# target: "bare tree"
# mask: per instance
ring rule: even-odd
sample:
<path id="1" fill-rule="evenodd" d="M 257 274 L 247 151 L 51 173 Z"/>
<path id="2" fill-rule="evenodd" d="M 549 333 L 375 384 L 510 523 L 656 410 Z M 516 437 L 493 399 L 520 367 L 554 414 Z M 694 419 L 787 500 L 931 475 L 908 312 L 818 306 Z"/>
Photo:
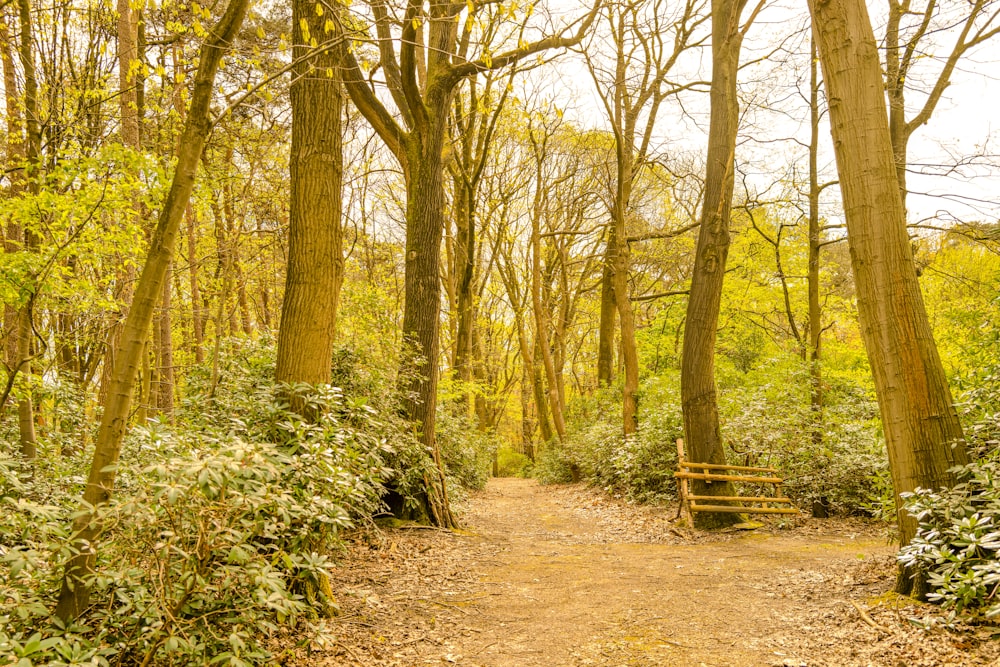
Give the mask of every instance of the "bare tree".
<path id="1" fill-rule="evenodd" d="M 623 390 L 623 431 L 627 437 L 638 428 L 638 359 L 633 311 L 628 288 L 629 254 L 627 222 L 633 214 L 631 198 L 635 181 L 647 165 L 655 123 L 664 100 L 693 84 L 674 85 L 667 78 L 684 51 L 703 44 L 707 36 L 697 37 L 696 30 L 709 19 L 705 4 L 699 0 L 686 0 L 671 17 L 665 0 L 635 0 L 621 4 L 608 4 L 601 13 L 609 29 L 613 62 L 610 68 L 601 65 L 600 46 L 587 53 L 588 68 L 603 101 L 615 140 L 616 168 L 602 279 L 598 364 L 598 382 L 604 384 L 610 383 L 614 314 L 617 310 L 621 327 L 621 347 L 625 379 Z"/>
<path id="2" fill-rule="evenodd" d="M 907 185 L 908 150 L 910 138 L 916 130 L 929 122 L 961 59 L 972 49 L 1000 33 L 1000 5 L 994 0 L 977 0 L 949 5 L 948 1 L 926 0 L 921 8 L 919 0 L 888 0 L 888 17 L 885 36 L 885 86 L 888 99 L 889 127 L 896 168 L 896 175 L 905 209 L 908 191 Z M 954 26 L 959 26 L 958 34 L 940 69 L 932 80 L 923 103 L 912 117 L 907 118 L 907 91 L 915 88 L 917 62 L 925 62 L 924 54 L 937 33 Z"/>

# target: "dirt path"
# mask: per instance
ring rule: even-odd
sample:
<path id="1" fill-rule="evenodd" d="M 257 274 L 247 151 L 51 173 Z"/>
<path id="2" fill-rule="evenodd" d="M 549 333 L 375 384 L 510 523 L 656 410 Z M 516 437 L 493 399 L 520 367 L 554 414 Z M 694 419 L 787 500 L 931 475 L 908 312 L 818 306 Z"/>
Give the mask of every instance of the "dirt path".
<path id="1" fill-rule="evenodd" d="M 891 586 L 891 546 L 860 524 L 802 521 L 788 530 L 763 530 L 706 536 L 675 529 L 668 511 L 627 506 L 580 487 L 543 488 L 530 480 L 499 479 L 464 506 L 465 533 L 414 529 L 390 531 L 374 543 L 359 545 L 335 574 L 343 613 L 338 643 L 323 658 L 324 664 L 404 666 L 454 664 L 487 667 L 550 667 L 596 665 L 758 666 L 771 665 L 986 665 L 996 660 L 997 647 L 982 630 L 975 638 L 917 631 L 903 617 L 927 612 L 917 609 L 895 610 L 892 596 L 881 595 Z M 867 611 L 866 620 L 853 604 Z"/>

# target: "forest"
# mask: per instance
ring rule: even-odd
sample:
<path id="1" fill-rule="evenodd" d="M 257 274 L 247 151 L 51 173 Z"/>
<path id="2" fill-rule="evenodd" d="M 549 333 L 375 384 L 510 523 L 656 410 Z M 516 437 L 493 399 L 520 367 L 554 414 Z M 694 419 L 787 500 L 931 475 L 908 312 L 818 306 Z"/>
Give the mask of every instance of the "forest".
<path id="1" fill-rule="evenodd" d="M 995 0 L 5 0 L 0 4 L 0 64 L 4 73 L 0 179 L 0 665 L 977 665 L 1000 659 L 1000 159 L 991 150 L 1000 6 Z M 775 569 L 786 590 L 780 610 L 765 599 L 744 602 L 762 617 L 856 628 L 833 644 L 798 644 L 806 631 L 768 635 L 754 612 L 737 648 L 701 649 L 726 634 L 727 588 Z M 678 615 L 688 602 L 658 597 L 708 575 L 715 555 L 745 549 L 746 568 L 721 568 L 719 597 L 707 599 L 686 636 L 678 627 L 649 625 Z M 757 484 L 728 479 L 726 469 L 780 472 L 788 513 L 768 513 Z M 541 551 L 579 563 L 560 570 L 551 591 L 594 583 L 572 602 L 536 590 Z M 616 636 L 603 645 L 584 635 L 614 615 Z M 611 553 L 640 605 L 610 581 Z M 685 493 L 715 511 L 685 511 Z"/>

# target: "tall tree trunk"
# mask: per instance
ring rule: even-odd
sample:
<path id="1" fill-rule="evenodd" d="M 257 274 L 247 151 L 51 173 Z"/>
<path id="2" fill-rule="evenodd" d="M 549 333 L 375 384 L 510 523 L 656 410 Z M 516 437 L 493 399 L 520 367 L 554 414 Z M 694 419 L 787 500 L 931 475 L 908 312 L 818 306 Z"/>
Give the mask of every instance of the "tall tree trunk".
<path id="1" fill-rule="evenodd" d="M 112 492 L 136 377 L 154 313 L 172 257 L 181 222 L 193 188 L 198 165 L 210 127 L 210 108 L 216 71 L 245 17 L 249 0 L 231 0 L 223 16 L 210 32 L 201 50 L 198 68 L 195 75 L 189 112 L 185 121 L 172 182 L 164 202 L 145 262 L 135 290 L 135 296 L 124 326 L 112 381 L 105 403 L 82 505 L 73 523 L 72 555 L 66 564 L 55 615 L 65 622 L 75 619 L 88 605 L 98 538 L 103 528 L 97 512 L 108 502 Z"/>
<path id="2" fill-rule="evenodd" d="M 443 468 L 435 435 L 438 374 L 440 293 L 440 250 L 444 218 L 444 201 L 442 152 L 447 123 L 448 94 L 443 93 L 434 101 L 420 130 L 415 130 L 406 137 L 407 188 L 403 336 L 409 352 L 402 369 L 405 383 L 403 406 L 408 418 L 418 426 L 420 440 L 433 456 L 438 469 L 437 480 L 427 480 L 426 508 L 430 518 L 437 526 L 450 527 L 456 525 L 448 501 Z"/>
<path id="3" fill-rule="evenodd" d="M 545 138 L 536 144 L 535 183 L 534 199 L 531 212 L 531 301 L 535 324 L 535 361 L 542 360 L 539 369 L 544 371 L 548 401 L 548 409 L 555 432 L 560 441 L 565 440 L 566 430 L 556 370 L 550 342 L 549 304 L 542 293 L 541 220 L 546 193 L 546 185 L 543 172 L 544 166 Z M 532 143 L 536 141 L 532 135 Z"/>
<path id="4" fill-rule="evenodd" d="M 30 0 L 18 0 L 20 39 L 18 51 L 24 77 L 23 122 L 18 108 L 10 117 L 9 131 L 14 128 L 13 136 L 7 136 L 11 159 L 18 163 L 18 169 L 12 177 L 12 195 L 25 191 L 36 193 L 40 154 L 41 138 L 38 117 L 38 87 L 33 48 L 33 31 Z M 8 367 L 15 380 L 18 373 L 29 375 L 33 332 L 32 313 L 33 296 L 29 296 L 26 303 L 11 312 L 13 324 Z M 30 383 L 25 383 L 18 402 L 19 443 L 22 456 L 28 460 L 33 460 L 37 454 L 34 412 Z M 12 222 L 6 231 L 5 243 L 11 243 L 19 250 L 37 252 L 38 240 L 34 233 Z M 7 93 L 7 104 L 9 109 L 12 101 L 18 106 L 16 81 Z M 5 63 L 5 78 L 8 69 L 13 80 L 13 62 Z M 34 286 L 24 286 L 33 290 Z"/>
<path id="5" fill-rule="evenodd" d="M 818 446 L 823 441 L 823 398 L 821 355 L 822 321 L 819 278 L 821 240 L 819 206 L 821 190 L 818 177 L 819 126 L 820 122 L 818 65 L 816 55 L 815 40 L 810 40 L 810 129 L 809 160 L 808 229 L 808 259 L 807 280 L 809 323 L 808 346 L 810 377 L 810 403 L 812 420 L 811 431 L 812 442 Z"/>
<path id="6" fill-rule="evenodd" d="M 963 434 L 928 321 L 918 281 L 905 222 L 905 212 L 896 175 L 897 164 L 893 153 L 876 42 L 864 0 L 809 0 L 829 104 L 831 127 L 843 198 L 862 335 L 874 377 L 897 502 L 897 518 L 903 545 L 915 535 L 916 521 L 903 510 L 898 494 L 920 487 L 934 489 L 955 485 L 955 480 L 948 468 L 968 462 Z M 904 590 L 912 583 L 903 577 L 899 582 Z"/>
<path id="7" fill-rule="evenodd" d="M 470 400 L 473 392 L 469 390 L 472 379 L 473 347 L 472 343 L 475 314 L 474 309 L 474 285 L 476 246 L 476 235 L 473 196 L 463 179 L 459 178 L 455 180 L 456 197 L 455 208 L 456 236 L 455 243 L 456 301 L 457 323 L 455 341 L 455 369 L 457 378 L 461 383 L 462 404 L 467 415 Z M 466 156 L 466 162 L 471 161 L 471 156 Z"/>
<path id="8" fill-rule="evenodd" d="M 196 364 L 204 363 L 204 328 L 205 320 L 202 309 L 202 299 L 198 274 L 200 263 L 198 259 L 197 244 L 197 222 L 193 208 L 189 203 L 186 209 L 188 262 L 191 309 L 193 346 Z"/>
<path id="9" fill-rule="evenodd" d="M 174 401 L 174 368 L 172 334 L 171 303 L 172 263 L 168 267 L 166 277 L 164 278 L 159 307 L 159 311 L 156 316 L 157 330 L 155 335 L 156 375 L 157 381 L 155 389 L 154 403 L 157 413 L 163 417 L 169 422 L 173 421 Z"/>
<path id="10" fill-rule="evenodd" d="M 249 337 L 253 335 L 253 328 L 248 295 L 246 287 L 246 280 L 240 259 L 238 242 L 234 248 L 234 267 L 237 297 L 237 303 L 239 315 L 240 329 L 243 335 Z"/>
<path id="11" fill-rule="evenodd" d="M 119 89 L 118 93 L 119 111 L 119 137 L 123 145 L 137 151 L 141 149 L 141 133 L 136 79 L 138 54 L 138 16 L 132 8 L 131 0 L 117 0 L 118 21 L 117 26 Z M 124 323 L 124 314 L 112 313 L 112 320 L 109 327 L 98 394 L 98 400 L 102 403 L 106 400 L 116 367 L 115 355 L 118 349 Z M 115 299 L 125 311 L 132 298 L 135 270 L 130 262 L 122 262 L 121 268 L 116 271 L 116 292 Z M 139 205 L 137 201 L 133 205 L 132 215 L 140 216 Z"/>
<path id="12" fill-rule="evenodd" d="M 638 427 L 638 357 L 633 313 L 628 291 L 629 249 L 626 226 L 626 213 L 629 208 L 634 177 L 633 150 L 631 145 L 618 145 L 617 182 L 612 217 L 612 227 L 608 239 L 614 300 L 619 318 L 621 334 L 621 348 L 624 377 L 622 418 L 624 436 L 634 435 Z"/>
<path id="13" fill-rule="evenodd" d="M 276 378 L 279 382 L 323 384 L 330 382 L 335 325 L 344 265 L 342 253 L 342 193 L 343 171 L 342 136 L 342 97 L 340 79 L 326 74 L 339 71 L 339 62 L 330 50 L 296 66 L 291 90 L 292 110 L 292 145 L 290 159 L 291 192 L 289 227 L 289 250 L 284 297 L 279 328 Z M 302 32 L 301 23 L 307 24 L 312 35 L 323 35 L 326 19 L 317 15 L 312 0 L 296 0 L 293 4 L 293 32 L 296 59 L 309 53 L 308 39 Z M 300 398 L 293 397 L 294 408 L 301 409 Z"/>
<path id="14" fill-rule="evenodd" d="M 712 0 L 712 57 L 711 106 L 704 197 L 683 341 L 681 385 L 685 436 L 691 461 L 720 464 L 727 462 L 721 435 L 714 373 L 717 326 L 727 257 L 730 242 L 729 229 L 734 180 L 735 147 L 738 122 L 737 74 L 743 34 L 738 22 L 746 0 Z M 740 520 L 738 514 L 698 513 L 695 520 L 698 527 L 711 528 L 730 525 Z M 708 483 L 694 479 L 692 493 L 698 495 L 734 495 L 730 483 Z"/>
<path id="15" fill-rule="evenodd" d="M 550 343 L 550 326 L 548 312 L 548 304 L 542 299 L 541 245 L 540 238 L 539 219 L 541 214 L 540 207 L 536 204 L 532 217 L 532 258 L 531 279 L 532 301 L 535 322 L 536 358 L 541 357 L 541 367 L 544 371 L 546 380 L 548 407 L 556 434 L 560 441 L 565 439 L 566 430 L 555 364 Z M 538 166 L 539 173 L 536 187 L 540 188 L 544 187 L 541 177 L 541 162 Z"/>
<path id="16" fill-rule="evenodd" d="M 531 461 L 535 462 L 535 451 L 533 439 L 534 427 L 531 417 L 532 393 L 533 384 L 532 371 L 527 364 L 522 364 L 522 373 L 519 391 L 521 414 L 521 438 L 520 443 L 521 453 L 527 455 Z"/>

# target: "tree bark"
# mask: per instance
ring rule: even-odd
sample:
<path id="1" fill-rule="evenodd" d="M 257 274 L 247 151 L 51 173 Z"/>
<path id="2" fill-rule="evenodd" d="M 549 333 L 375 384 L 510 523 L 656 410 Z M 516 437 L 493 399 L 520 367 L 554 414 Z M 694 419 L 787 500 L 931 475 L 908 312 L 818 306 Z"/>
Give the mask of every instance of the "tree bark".
<path id="1" fill-rule="evenodd" d="M 609 237 L 606 245 L 602 271 L 600 301 L 600 315 L 598 333 L 597 377 L 598 387 L 610 387 L 614 377 L 614 347 L 616 304 L 613 283 L 613 245 Z M 612 230 L 609 224 L 609 236 Z"/>
<path id="2" fill-rule="evenodd" d="M 947 469 L 967 462 L 963 434 L 928 321 L 911 252 L 887 117 L 877 48 L 868 13 L 862 0 L 809 0 L 824 77 L 847 226 L 862 335 L 874 377 L 897 502 L 897 518 L 903 545 L 913 538 L 917 522 L 903 510 L 898 494 L 920 487 L 934 489 L 953 485 L 956 481 Z"/>
<path id="3" fill-rule="evenodd" d="M 712 0 L 712 76 L 710 96 L 711 106 L 704 197 L 683 341 L 681 383 L 684 429 L 691 461 L 720 464 L 727 462 L 720 430 L 717 397 L 714 376 L 716 335 L 726 263 L 730 241 L 729 229 L 734 181 L 735 150 L 738 121 L 737 75 L 743 33 L 738 22 L 746 0 Z M 695 523 L 701 528 L 714 528 L 732 524 L 741 520 L 736 513 L 697 513 Z M 692 493 L 698 495 L 735 495 L 729 483 L 709 483 L 694 479 Z"/>
<path id="4" fill-rule="evenodd" d="M 107 503 L 112 493 L 122 441 L 125 433 L 135 380 L 155 310 L 173 253 L 181 221 L 193 188 L 198 165 L 210 127 L 210 107 L 216 71 L 245 17 L 249 0 L 231 0 L 224 14 L 210 33 L 201 49 L 199 65 L 195 75 L 189 112 L 185 121 L 172 181 L 161 212 L 124 326 L 113 377 L 105 403 L 82 505 L 73 526 L 72 555 L 66 564 L 55 615 L 65 622 L 75 619 L 89 604 L 91 577 L 96 556 L 96 545 L 103 528 L 99 516 L 100 508 Z"/>
<path id="5" fill-rule="evenodd" d="M 202 299 L 198 274 L 200 264 L 197 248 L 197 220 L 192 206 L 189 204 L 186 208 L 188 263 L 192 326 L 192 343 L 196 364 L 204 364 L 204 329 L 205 319 L 202 309 Z"/>
<path id="6" fill-rule="evenodd" d="M 11 196 L 27 191 L 36 194 L 41 140 L 38 118 L 38 87 L 33 47 L 33 31 L 30 0 L 18 0 L 20 39 L 18 51 L 24 77 L 23 98 L 23 117 L 10 53 L 4 55 L 5 85 L 9 76 L 11 82 L 6 94 L 6 103 L 9 111 L 8 140 L 9 158 L 18 166 L 11 176 Z M 31 347 L 33 334 L 32 313 L 33 296 L 28 296 L 25 303 L 14 309 L 4 309 L 11 322 L 8 343 L 8 371 L 12 376 L 7 382 L 15 381 L 18 374 L 30 375 Z M 29 381 L 18 398 L 19 445 L 21 455 L 29 461 L 37 456 L 37 439 L 34 426 L 34 408 Z M 29 252 L 37 252 L 38 240 L 33 233 L 11 221 L 5 233 L 5 246 Z M 5 34 L 5 51 L 9 51 Z M 23 286 L 33 291 L 34 286 Z"/>
<path id="7" fill-rule="evenodd" d="M 821 189 L 818 177 L 819 126 L 820 122 L 819 93 L 820 86 L 815 41 L 810 39 L 810 131 L 809 158 L 808 231 L 808 257 L 807 280 L 809 324 L 808 347 L 810 378 L 811 436 L 813 444 L 820 445 L 823 439 L 823 396 L 821 359 L 822 318 L 819 278 L 821 240 L 819 206 Z"/>
<path id="8" fill-rule="evenodd" d="M 406 139 L 407 160 L 406 253 L 405 260 L 403 339 L 411 356 L 405 365 L 404 382 L 404 409 L 408 418 L 419 426 L 419 437 L 427 451 L 431 452 L 438 468 L 438 479 L 429 481 L 427 504 L 428 513 L 436 525 L 450 527 L 457 525 L 451 513 L 440 455 L 435 435 L 439 349 L 440 269 L 440 249 L 444 220 L 443 163 L 442 154 L 447 125 L 447 107 L 450 91 L 440 91 L 429 107 L 424 131 L 410 133 Z"/>
<path id="9" fill-rule="evenodd" d="M 119 105 L 119 137 L 122 145 L 141 151 L 141 130 L 139 121 L 136 70 L 138 55 L 138 17 L 131 4 L 131 0 L 117 0 L 116 8 L 118 13 L 117 30 L 118 51 L 117 58 L 119 81 L 118 99 Z M 107 398 L 116 365 L 115 355 L 119 346 L 124 320 L 124 313 L 113 312 L 108 332 L 97 400 L 103 403 Z M 135 272 L 131 264 L 124 263 L 116 272 L 117 293 L 114 299 L 126 309 L 125 305 L 131 301 Z M 132 215 L 140 215 L 138 201 L 133 206 Z"/>
<path id="10" fill-rule="evenodd" d="M 612 215 L 612 226 L 608 240 L 614 300 L 619 318 L 621 334 L 621 349 L 624 374 L 622 419 L 623 432 L 626 437 L 633 435 L 638 430 L 638 392 L 639 376 L 638 359 L 633 312 L 628 290 L 629 248 L 626 227 L 626 213 L 630 204 L 633 179 L 635 178 L 632 145 L 618 145 L 618 178 Z"/>
<path id="11" fill-rule="evenodd" d="M 163 282 L 159 307 L 159 311 L 156 316 L 157 329 L 154 337 L 155 345 L 156 370 L 155 405 L 156 411 L 169 422 L 173 422 L 174 400 L 174 370 L 171 307 L 172 295 L 171 289 L 172 277 L 172 264 L 170 264 Z"/>
<path id="12" fill-rule="evenodd" d="M 536 360 L 540 356 L 546 379 L 548 407 L 556 434 L 560 441 L 565 439 L 566 429 L 556 370 L 549 339 L 550 326 L 548 314 L 548 303 L 544 302 L 542 296 L 542 284 L 540 228 L 541 209 L 545 185 L 542 174 L 543 162 L 543 152 L 535 156 L 538 161 L 536 166 L 535 201 L 532 212 L 531 261 L 531 284 L 532 304 L 535 322 Z"/>
<path id="13" fill-rule="evenodd" d="M 290 158 L 291 192 L 289 226 L 289 246 L 285 288 L 278 334 L 277 381 L 287 383 L 324 384 L 330 382 L 336 318 L 344 270 L 342 243 L 342 187 L 343 177 L 342 120 L 343 107 L 338 58 L 329 50 L 317 54 L 294 68 L 291 90 L 292 114 L 292 142 Z M 317 16 L 313 0 L 296 0 L 293 4 L 293 22 L 294 58 L 301 58 L 309 53 L 309 35 L 303 33 L 301 24 L 305 23 L 314 39 L 324 34 L 325 17 Z M 294 410 L 302 410 L 302 397 L 291 396 Z"/>

